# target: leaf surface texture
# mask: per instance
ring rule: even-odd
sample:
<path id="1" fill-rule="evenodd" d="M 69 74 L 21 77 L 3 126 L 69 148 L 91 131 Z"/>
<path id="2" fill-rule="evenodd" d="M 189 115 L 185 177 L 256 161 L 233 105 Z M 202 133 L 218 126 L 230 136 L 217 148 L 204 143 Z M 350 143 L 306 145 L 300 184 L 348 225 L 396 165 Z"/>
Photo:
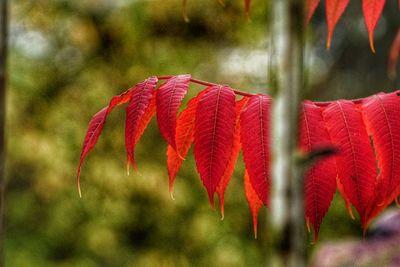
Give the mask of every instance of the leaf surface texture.
<path id="1" fill-rule="evenodd" d="M 235 121 L 235 95 L 229 87 L 223 86 L 212 86 L 200 99 L 197 107 L 195 123 L 194 150 L 196 165 L 202 181 L 207 190 L 210 202 L 213 206 L 213 196 L 229 162 L 230 154 L 233 144 Z"/>
<path id="2" fill-rule="evenodd" d="M 270 187 L 270 123 L 270 116 L 271 98 L 264 95 L 258 95 L 251 97 L 247 106 L 241 114 L 241 139 L 244 161 L 253 187 L 258 196 L 265 205 L 268 206 L 268 198 Z"/>

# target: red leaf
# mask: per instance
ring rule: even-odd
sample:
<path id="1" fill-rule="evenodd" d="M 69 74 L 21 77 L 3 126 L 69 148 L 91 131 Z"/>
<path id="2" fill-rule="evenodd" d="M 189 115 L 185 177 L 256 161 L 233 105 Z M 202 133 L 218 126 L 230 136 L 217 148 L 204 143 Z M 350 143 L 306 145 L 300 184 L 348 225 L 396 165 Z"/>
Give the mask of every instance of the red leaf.
<path id="1" fill-rule="evenodd" d="M 269 203 L 268 199 L 270 183 L 270 147 L 269 143 L 270 131 L 270 116 L 271 98 L 266 95 L 257 95 L 251 97 L 247 106 L 241 115 L 241 139 L 244 161 L 250 177 L 250 181 L 258 196 L 267 207 Z"/>
<path id="2" fill-rule="evenodd" d="M 125 92 L 112 98 L 108 106 L 104 108 L 94 115 L 91 119 L 89 123 L 88 129 L 86 133 L 82 147 L 78 168 L 77 175 L 77 183 L 79 195 L 81 196 L 80 181 L 80 177 L 81 169 L 84 159 L 87 155 L 95 146 L 101 133 L 107 117 L 110 112 L 117 106 L 124 103 L 128 102 L 132 94 L 132 88 Z"/>
<path id="3" fill-rule="evenodd" d="M 383 8 L 385 4 L 385 0 L 363 0 L 362 4 L 363 6 L 363 10 L 365 22 L 368 31 L 369 37 L 370 46 L 372 51 L 375 52 L 374 44 L 373 40 L 374 30 L 381 15 Z"/>
<path id="4" fill-rule="evenodd" d="M 223 220 L 224 217 L 224 194 L 229 183 L 234 170 L 235 165 L 240 151 L 241 146 L 240 141 L 240 114 L 244 107 L 247 103 L 249 99 L 248 97 L 243 97 L 240 101 L 236 102 L 236 108 L 235 106 L 236 114 L 235 125 L 233 143 L 228 164 L 217 188 L 216 191 L 219 197 L 220 203 L 220 209 Z"/>
<path id="5" fill-rule="evenodd" d="M 353 220 L 355 219 L 354 214 L 353 215 L 351 204 L 348 196 L 345 194 L 342 183 L 341 183 L 339 178 L 337 176 L 336 178 L 336 182 L 338 190 L 342 196 L 344 200 L 346 207 L 347 210 L 350 216 Z"/>
<path id="6" fill-rule="evenodd" d="M 125 143 L 128 159 L 127 164 L 129 173 L 129 164 L 131 163 L 135 169 L 134 152 L 135 146 L 140 137 L 147 125 L 151 118 L 154 114 L 154 101 L 150 100 L 155 97 L 154 90 L 157 84 L 158 79 L 155 77 L 151 77 L 136 85 L 133 91 L 131 99 L 126 111 Z M 152 101 L 153 103 L 151 106 Z"/>
<path id="7" fill-rule="evenodd" d="M 194 130 L 195 116 L 199 100 L 206 90 L 200 92 L 197 96 L 189 101 L 185 110 L 184 110 L 179 114 L 176 125 L 176 131 L 175 135 L 176 141 L 176 150 L 172 148 L 172 146 L 168 144 L 167 153 L 167 163 L 169 178 L 169 189 L 172 197 L 173 186 L 175 177 L 181 166 L 184 160 L 194 139 Z M 177 150 L 179 153 L 178 155 Z"/>
<path id="8" fill-rule="evenodd" d="M 202 96 L 199 101 L 196 113 L 195 125 L 194 148 L 194 154 L 198 171 L 202 181 L 207 190 L 210 203 L 214 206 L 213 196 L 229 162 L 230 154 L 233 143 L 233 137 L 235 121 L 235 95 L 229 87 L 216 85 L 209 88 L 209 91 Z"/>
<path id="9" fill-rule="evenodd" d="M 306 23 L 308 24 L 312 17 L 315 11 L 319 4 L 320 0 L 306 0 L 306 5 L 305 9 L 306 13 Z"/>
<path id="10" fill-rule="evenodd" d="M 257 231 L 258 217 L 259 209 L 262 207 L 263 203 L 259 198 L 257 194 L 252 186 L 250 182 L 250 179 L 247 170 L 245 170 L 244 179 L 244 185 L 246 198 L 252 215 L 253 225 L 254 235 L 256 239 L 257 237 Z"/>
<path id="11" fill-rule="evenodd" d="M 334 194 L 336 190 L 336 180 L 337 172 L 335 158 L 331 156 L 321 159 L 313 166 L 307 170 L 305 174 L 306 178 L 305 183 L 305 213 L 307 221 L 311 222 L 314 228 L 314 240 L 318 240 L 318 234 L 321 223 L 330 206 Z M 331 146 L 330 138 L 324 122 L 320 108 L 310 101 L 305 101 L 303 105 L 300 124 L 300 137 L 299 141 L 300 149 L 307 153 L 322 147 Z"/>
<path id="12" fill-rule="evenodd" d="M 395 92 L 391 94 L 378 94 L 370 97 L 365 100 L 362 106 L 362 110 L 368 133 L 372 138 L 375 149 L 378 167 L 380 171 L 379 177 L 382 189 L 381 191 L 382 195 L 381 199 L 373 204 L 380 206 L 385 202 L 388 206 L 400 193 L 400 140 L 400 123 L 399 119 L 400 109 L 400 99 Z"/>
<path id="13" fill-rule="evenodd" d="M 171 78 L 159 87 L 156 99 L 157 120 L 161 134 L 166 141 L 170 145 L 176 150 L 175 134 L 176 124 L 176 115 L 183 99 L 187 91 L 191 77 L 190 75 L 179 75 Z"/>
<path id="14" fill-rule="evenodd" d="M 389 76 L 394 78 L 396 75 L 396 66 L 398 61 L 400 50 L 400 29 L 399 29 L 393 42 L 391 46 L 389 57 L 388 66 L 388 70 Z M 400 0 L 399 1 L 399 9 L 400 7 Z"/>
<path id="15" fill-rule="evenodd" d="M 337 23 L 344 12 L 349 2 L 349 0 L 326 0 L 326 14 L 328 30 L 327 47 L 329 50 L 331 43 L 332 37 L 334 29 Z"/>
<path id="16" fill-rule="evenodd" d="M 338 176 L 342 184 L 345 194 L 356 209 L 360 215 L 362 226 L 365 227 L 367 214 L 366 213 L 369 203 L 375 192 L 376 166 L 374 154 L 361 114 L 357 106 L 353 102 L 345 100 L 341 100 L 330 103 L 326 108 L 323 113 L 332 142 L 340 150 L 336 157 L 338 172 Z"/>
<path id="17" fill-rule="evenodd" d="M 137 129 L 134 141 L 135 145 L 138 142 L 142 135 L 145 129 L 147 128 L 148 124 L 156 112 L 156 97 L 158 93 L 158 91 L 153 91 L 151 97 L 150 102 L 144 112 L 141 119 L 140 118 L 139 122 L 137 126 Z"/>

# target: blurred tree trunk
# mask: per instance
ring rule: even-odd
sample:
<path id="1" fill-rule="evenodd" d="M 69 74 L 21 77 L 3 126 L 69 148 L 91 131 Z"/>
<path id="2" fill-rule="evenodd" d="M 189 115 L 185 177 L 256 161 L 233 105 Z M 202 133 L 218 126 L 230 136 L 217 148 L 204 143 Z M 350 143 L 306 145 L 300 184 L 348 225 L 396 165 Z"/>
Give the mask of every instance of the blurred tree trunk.
<path id="1" fill-rule="evenodd" d="M 4 237 L 5 233 L 4 228 L 4 209 L 5 179 L 4 175 L 5 163 L 5 102 L 6 80 L 6 65 L 7 43 L 7 4 L 7 0 L 1 0 L 0 7 L 0 266 L 4 266 Z"/>
<path id="2" fill-rule="evenodd" d="M 272 121 L 272 156 L 272 160 L 271 225 L 269 233 L 272 238 L 273 248 L 270 266 L 306 267 L 306 251 L 303 193 L 303 174 L 302 167 L 296 158 L 298 131 L 298 119 L 301 91 L 304 85 L 303 76 L 304 11 L 303 13 L 304 4 L 302 0 L 280 0 L 272 2 L 271 38 L 272 42 L 272 61 L 274 68 L 271 86 L 275 93 Z"/>

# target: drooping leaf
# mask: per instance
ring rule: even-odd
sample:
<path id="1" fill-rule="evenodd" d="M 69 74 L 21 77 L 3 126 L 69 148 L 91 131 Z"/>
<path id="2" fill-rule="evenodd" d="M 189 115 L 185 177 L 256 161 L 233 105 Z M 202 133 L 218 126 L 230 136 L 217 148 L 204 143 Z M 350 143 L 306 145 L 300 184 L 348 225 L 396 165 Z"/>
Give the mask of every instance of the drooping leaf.
<path id="1" fill-rule="evenodd" d="M 306 4 L 305 8 L 306 14 L 306 23 L 308 24 L 312 17 L 315 11 L 319 4 L 320 0 L 306 0 Z"/>
<path id="2" fill-rule="evenodd" d="M 326 156 L 318 161 L 305 172 L 305 211 L 306 219 L 313 225 L 314 231 L 314 240 L 317 240 L 320 226 L 323 219 L 330 206 L 334 194 L 336 190 L 336 181 L 337 171 L 335 158 L 332 156 Z M 300 133 L 299 144 L 302 151 L 309 153 L 316 149 L 331 145 L 330 138 L 324 122 L 320 108 L 310 101 L 305 101 L 302 106 L 302 109 L 300 125 Z"/>
<path id="3" fill-rule="evenodd" d="M 216 85 L 209 88 L 209 91 L 202 96 L 199 101 L 196 113 L 195 125 L 194 148 L 194 154 L 198 171 L 201 179 L 207 190 L 209 199 L 212 206 L 214 205 L 213 197 L 217 187 L 223 175 L 228 164 L 233 143 L 233 137 L 235 122 L 235 95 L 229 87 Z"/>
<path id="4" fill-rule="evenodd" d="M 246 198 L 249 205 L 249 206 L 252 216 L 253 223 L 254 237 L 257 238 L 257 233 L 258 215 L 259 211 L 263 204 L 263 203 L 259 198 L 257 194 L 251 184 L 250 180 L 247 169 L 246 171 L 245 169 L 244 180 L 244 185 Z"/>
<path id="5" fill-rule="evenodd" d="M 191 77 L 190 75 L 179 75 L 173 77 L 169 79 L 163 84 L 159 88 L 157 94 L 156 100 L 157 120 L 159 127 L 160 132 L 163 137 L 172 148 L 176 149 L 175 135 L 176 123 L 176 115 L 183 99 L 187 91 Z"/>
<path id="6" fill-rule="evenodd" d="M 336 157 L 338 174 L 341 183 L 345 194 L 356 209 L 360 215 L 362 226 L 366 227 L 367 210 L 369 203 L 375 192 L 375 181 L 377 173 L 374 154 L 368 134 L 367 134 L 361 113 L 357 105 L 350 101 L 346 100 L 339 100 L 328 105 L 323 112 L 324 119 L 326 123 L 332 142 L 339 150 Z"/>
<path id="7" fill-rule="evenodd" d="M 380 169 L 379 177 L 381 184 L 382 190 L 380 190 L 384 199 L 381 199 L 373 204 L 378 205 L 390 205 L 400 193 L 400 123 L 399 119 L 400 109 L 400 99 L 395 92 L 390 94 L 377 94 L 370 97 L 365 100 L 362 106 L 363 115 L 367 128 L 368 133 L 372 138 L 375 150 L 379 171 Z M 377 215 L 376 212 L 371 211 L 372 214 Z"/>
<path id="8" fill-rule="evenodd" d="M 147 125 L 149 121 L 154 114 L 154 101 L 151 100 L 155 98 L 155 88 L 157 84 L 158 79 L 155 77 L 151 77 L 136 85 L 134 89 L 128 106 L 126 110 L 125 144 L 127 152 L 128 161 L 127 159 L 128 173 L 130 163 L 135 169 L 134 152 L 135 146 L 140 137 Z M 153 101 L 153 105 L 149 105 L 152 103 Z"/>
<path id="9" fill-rule="evenodd" d="M 376 180 L 375 187 L 375 193 L 373 197 L 371 199 L 367 208 L 365 225 L 364 230 L 364 237 L 368 226 L 372 220 L 373 219 L 381 213 L 389 204 L 387 200 L 387 181 L 385 181 L 381 175 L 379 175 Z"/>
<path id="10" fill-rule="evenodd" d="M 236 102 L 235 111 L 236 109 L 236 115 L 234 133 L 233 143 L 228 164 L 218 186 L 217 187 L 216 191 L 219 197 L 220 203 L 220 210 L 222 218 L 224 218 L 224 195 L 227 187 L 229 183 L 234 170 L 235 165 L 240 151 L 241 146 L 240 141 L 240 114 L 244 107 L 247 103 L 249 99 L 248 97 L 243 97 L 240 101 Z"/>
<path id="11" fill-rule="evenodd" d="M 233 92 L 230 87 L 211 86 L 189 102 L 188 107 L 177 117 L 175 134 L 176 152 L 170 144 L 167 151 L 171 192 L 174 178 L 194 138 L 194 129 L 200 140 L 196 140 L 200 148 L 195 149 L 196 164 L 202 167 L 201 177 L 204 184 L 209 183 L 207 188 L 210 200 L 216 190 L 220 198 L 223 210 L 223 196 L 234 166 L 239 148 L 237 142 L 239 103 L 247 106 L 241 111 L 240 122 L 240 139 L 243 147 L 246 171 L 247 188 L 250 184 L 259 207 L 251 208 L 256 235 L 258 209 L 264 203 L 268 204 L 268 193 L 270 185 L 269 168 L 269 114 L 271 99 L 265 95 L 254 95 L 247 104 L 239 102 L 235 104 Z M 380 94 L 364 99 L 349 101 L 342 100 L 318 105 L 327 107 L 323 109 L 323 117 L 333 143 L 339 150 L 339 154 L 334 156 L 337 162 L 338 170 L 337 186 L 341 192 L 351 213 L 350 203 L 354 205 L 361 217 L 362 226 L 365 230 L 371 219 L 375 216 L 400 195 L 400 172 L 396 167 L 400 165 L 400 126 L 396 119 L 400 113 L 399 91 L 389 94 Z M 134 132 L 130 134 L 132 138 L 133 149 L 156 110 L 156 98 L 159 91 L 154 89 L 158 80 L 154 77 L 145 81 L 155 81 L 151 89 L 142 83 L 111 100 L 110 104 L 92 117 L 84 142 L 78 169 L 78 183 L 81 166 L 85 157 L 96 144 L 109 112 L 118 105 L 130 101 L 127 111 L 137 109 L 128 120 L 137 120 L 129 123 Z M 328 203 L 320 195 L 319 189 L 326 190 L 331 188 L 331 179 L 318 180 L 328 176 L 333 164 L 322 167 L 327 158 L 320 161 L 307 172 L 305 189 L 307 226 L 313 225 L 317 234 L 326 206 L 319 206 L 321 200 L 323 204 Z M 300 136 L 305 152 L 317 152 L 327 138 L 323 133 L 324 126 L 317 111 L 316 104 L 306 101 L 304 105 L 301 136 Z M 203 86 L 210 83 L 192 79 Z M 330 183 L 326 186 L 318 186 L 326 182 Z M 331 191 L 323 196 L 329 198 Z M 218 172 L 223 176 L 214 176 Z M 165 76 L 159 79 L 168 79 Z M 265 198 L 262 202 L 260 196 Z M 241 95 L 247 94 L 236 92 Z"/>
<path id="12" fill-rule="evenodd" d="M 354 215 L 352 211 L 351 203 L 349 199 L 349 198 L 344 191 L 343 186 L 338 177 L 336 177 L 336 182 L 338 190 L 342 196 L 345 203 L 345 205 L 350 217 L 354 220 L 355 219 Z"/>
<path id="13" fill-rule="evenodd" d="M 400 50 L 400 27 L 399 30 L 398 30 L 395 38 L 392 43 L 389 56 L 388 65 L 388 71 L 389 77 L 393 78 L 394 79 L 396 75 L 396 68 L 399 56 Z M 399 9 L 400 7 L 400 1 L 399 3 Z"/>
<path id="14" fill-rule="evenodd" d="M 169 189 L 172 196 L 174 182 L 176 175 L 180 168 L 184 160 L 194 139 L 194 128 L 195 118 L 198 102 L 201 97 L 207 90 L 202 91 L 195 97 L 189 101 L 186 108 L 179 114 L 176 125 L 176 150 L 172 148 L 172 146 L 168 144 L 167 151 L 167 163 L 169 178 Z M 177 150 L 179 153 L 178 155 Z"/>
<path id="15" fill-rule="evenodd" d="M 270 116 L 271 98 L 266 95 L 256 95 L 251 97 L 245 109 L 241 114 L 240 123 L 242 149 L 244 161 L 250 178 L 250 181 L 255 191 L 262 202 L 267 206 L 269 205 L 268 197 L 270 188 L 270 147 L 269 143 L 270 133 Z"/>
<path id="16" fill-rule="evenodd" d="M 327 48 L 329 49 L 331 45 L 331 42 L 334 29 L 341 16 L 342 16 L 349 2 L 349 0 L 326 0 L 326 15 L 328 31 L 327 44 Z"/>
<path id="17" fill-rule="evenodd" d="M 383 8 L 385 4 L 385 0 L 363 0 L 362 4 L 363 8 L 363 12 L 366 26 L 368 31 L 370 46 L 372 51 L 375 52 L 374 43 L 374 30 L 381 15 Z"/>
<path id="18" fill-rule="evenodd" d="M 84 160 L 88 153 L 93 149 L 96 144 L 101 133 L 107 117 L 110 112 L 117 106 L 128 102 L 132 95 L 133 87 L 123 93 L 112 98 L 108 106 L 104 108 L 94 115 L 91 119 L 89 123 L 88 129 L 86 133 L 82 147 L 78 168 L 77 175 L 77 182 L 79 195 L 81 196 L 80 182 L 80 178 L 81 168 Z"/>

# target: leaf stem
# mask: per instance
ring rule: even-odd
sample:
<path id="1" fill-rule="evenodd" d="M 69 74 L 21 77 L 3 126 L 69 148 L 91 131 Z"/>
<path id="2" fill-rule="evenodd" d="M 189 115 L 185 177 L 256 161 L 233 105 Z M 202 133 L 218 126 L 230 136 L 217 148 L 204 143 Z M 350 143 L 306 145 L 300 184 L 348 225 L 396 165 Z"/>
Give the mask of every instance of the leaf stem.
<path id="1" fill-rule="evenodd" d="M 200 80 L 191 78 L 190 80 L 191 82 L 206 86 L 216 86 L 220 84 L 211 83 L 206 81 L 204 81 Z M 245 92 L 235 89 L 231 88 L 234 93 L 238 95 L 250 97 L 256 95 L 256 94 L 249 93 Z M 164 80 L 172 78 L 174 76 L 158 76 L 157 78 L 160 80 Z"/>
<path id="2" fill-rule="evenodd" d="M 215 86 L 220 84 L 218 84 L 209 82 L 192 78 L 190 80 L 191 82 L 206 86 Z M 254 94 L 245 92 L 235 89 L 231 88 L 235 94 L 243 96 L 251 97 L 256 95 L 258 94 Z M 324 107 L 329 105 L 330 104 L 335 101 L 313 101 L 314 104 L 320 107 Z M 348 101 L 351 101 L 355 104 L 361 104 L 362 102 L 365 98 L 359 98 L 355 99 L 351 99 Z M 158 76 L 156 77 L 160 80 L 167 80 L 175 76 Z M 391 93 L 396 94 L 400 97 L 400 90 L 397 90 Z"/>
<path id="3" fill-rule="evenodd" d="M 335 101 L 313 101 L 314 104 L 320 107 L 324 107 L 327 106 L 333 102 Z M 365 98 L 352 99 L 348 100 L 351 101 L 355 104 L 360 104 L 368 97 L 363 97 Z M 397 90 L 388 94 L 397 94 L 395 95 L 400 96 L 400 90 Z"/>

